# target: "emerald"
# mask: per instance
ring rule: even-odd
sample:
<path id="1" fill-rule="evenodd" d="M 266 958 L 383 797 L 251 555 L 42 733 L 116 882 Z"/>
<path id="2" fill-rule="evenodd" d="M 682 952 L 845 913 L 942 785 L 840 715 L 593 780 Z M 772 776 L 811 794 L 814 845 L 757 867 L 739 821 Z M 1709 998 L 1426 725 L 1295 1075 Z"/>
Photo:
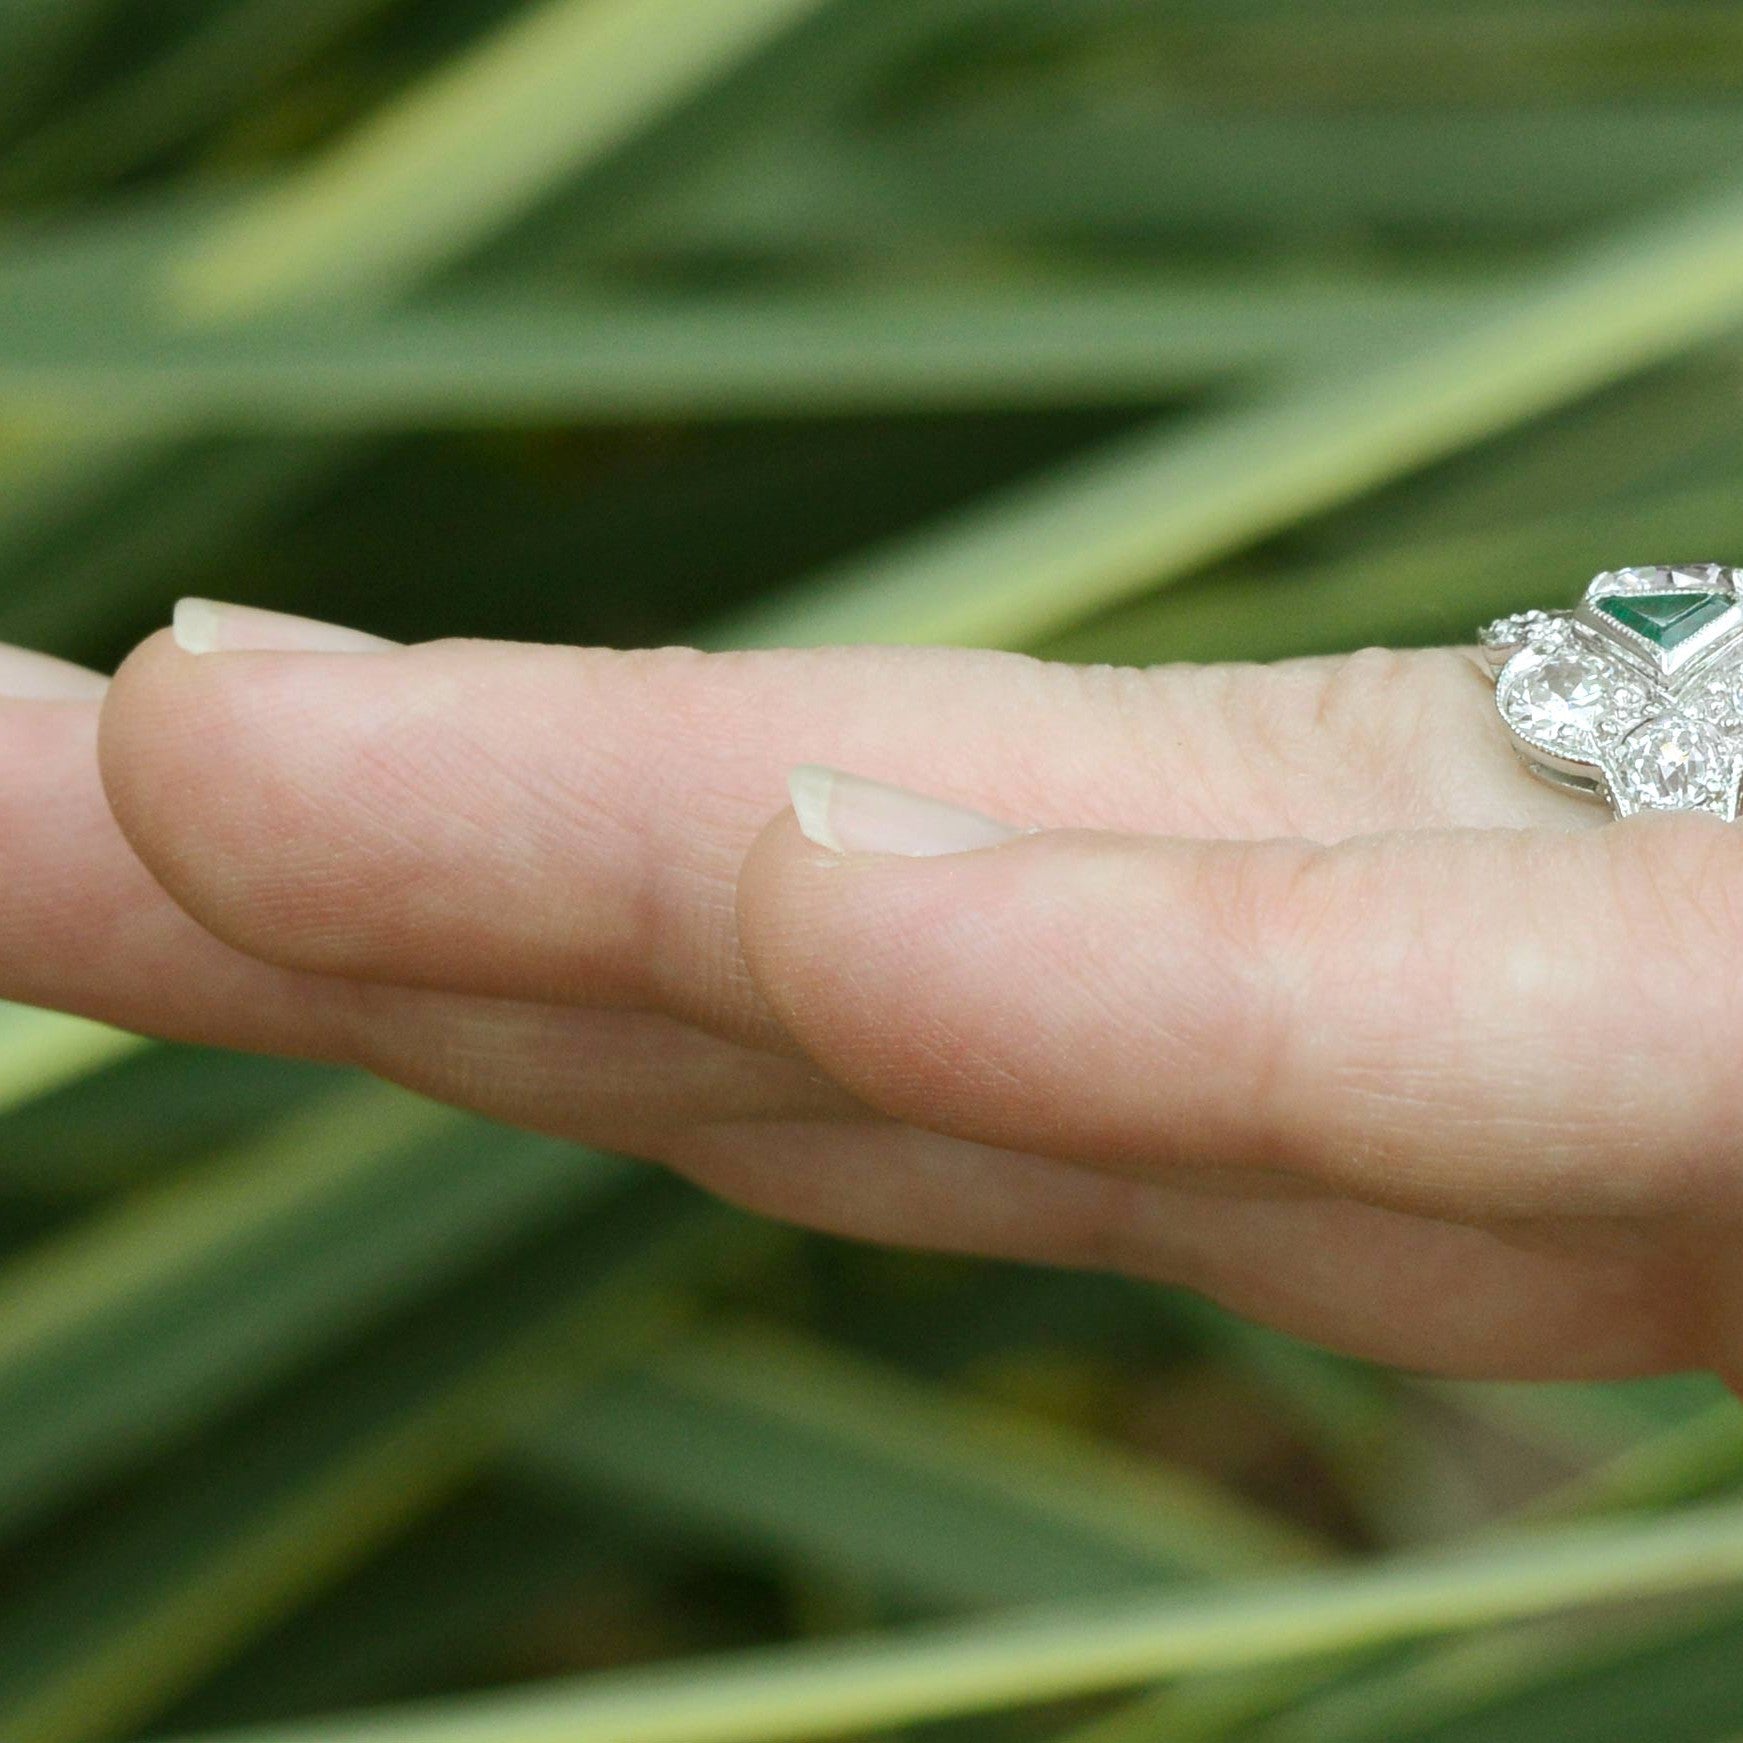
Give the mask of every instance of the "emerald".
<path id="1" fill-rule="evenodd" d="M 1667 653 L 1729 612 L 1735 603 L 1728 595 L 1709 592 L 1613 595 L 1598 602 L 1598 609 Z"/>

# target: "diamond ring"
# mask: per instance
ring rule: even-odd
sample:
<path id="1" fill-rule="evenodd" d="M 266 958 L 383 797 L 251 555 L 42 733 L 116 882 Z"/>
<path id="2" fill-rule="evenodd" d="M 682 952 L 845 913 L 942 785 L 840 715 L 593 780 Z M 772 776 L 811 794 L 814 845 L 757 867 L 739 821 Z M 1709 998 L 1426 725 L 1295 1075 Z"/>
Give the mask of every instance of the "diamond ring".
<path id="1" fill-rule="evenodd" d="M 1608 802 L 1618 817 L 1649 811 L 1705 811 L 1735 821 L 1743 776 L 1743 569 L 1705 564 L 1627 568 L 1600 573 L 1572 611 L 1525 611 L 1498 620 L 1482 630 L 1479 643 L 1496 680 L 1496 705 L 1516 748 L 1533 773 L 1558 786 Z"/>

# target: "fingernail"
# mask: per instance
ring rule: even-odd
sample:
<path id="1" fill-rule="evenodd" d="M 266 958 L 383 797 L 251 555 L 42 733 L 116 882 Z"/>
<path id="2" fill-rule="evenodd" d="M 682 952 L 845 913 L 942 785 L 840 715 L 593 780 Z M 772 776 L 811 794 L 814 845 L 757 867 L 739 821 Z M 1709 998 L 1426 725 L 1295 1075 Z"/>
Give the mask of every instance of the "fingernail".
<path id="1" fill-rule="evenodd" d="M 817 765 L 805 765 L 793 770 L 789 781 L 792 805 L 803 834 L 813 843 L 839 853 L 881 853 L 912 857 L 935 857 L 996 845 L 1025 832 L 983 814 L 942 800 Z"/>
<path id="2" fill-rule="evenodd" d="M 287 614 L 187 597 L 176 604 L 172 626 L 174 638 L 180 650 L 192 654 L 237 651 L 299 651 L 337 653 L 380 651 L 398 645 L 363 632 Z"/>
<path id="3" fill-rule="evenodd" d="M 0 697 L 15 700 L 95 702 L 103 698 L 109 681 L 95 672 L 48 655 L 8 645 L 0 645 Z"/>

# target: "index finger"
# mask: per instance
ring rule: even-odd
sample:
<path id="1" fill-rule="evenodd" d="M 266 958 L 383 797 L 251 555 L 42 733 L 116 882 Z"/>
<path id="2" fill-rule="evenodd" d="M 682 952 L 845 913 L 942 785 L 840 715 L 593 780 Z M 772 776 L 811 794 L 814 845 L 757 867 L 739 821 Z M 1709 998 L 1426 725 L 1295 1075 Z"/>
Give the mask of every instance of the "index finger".
<path id="1" fill-rule="evenodd" d="M 133 846 L 168 890 L 210 930 L 247 953 L 296 969 L 479 994 L 657 1007 L 735 1039 L 770 1040 L 778 1030 L 742 965 L 733 901 L 739 866 L 799 761 L 837 761 L 1039 823 L 1108 826 L 1195 837 L 1340 836 L 1444 823 L 1582 822 L 1586 806 L 1536 785 L 1515 766 L 1473 663 L 1458 653 L 1379 654 L 1269 668 L 1084 669 L 987 652 L 885 647 L 707 656 L 680 649 L 635 653 L 463 643 L 381 651 L 184 653 L 166 635 L 146 644 L 120 672 L 104 711 L 102 755 L 110 801 Z"/>

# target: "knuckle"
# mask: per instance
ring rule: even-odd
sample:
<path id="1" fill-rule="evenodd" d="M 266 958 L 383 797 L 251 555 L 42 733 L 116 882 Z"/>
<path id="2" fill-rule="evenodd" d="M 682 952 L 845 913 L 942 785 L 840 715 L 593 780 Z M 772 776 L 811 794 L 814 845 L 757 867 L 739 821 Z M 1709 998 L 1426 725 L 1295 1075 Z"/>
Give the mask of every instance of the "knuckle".
<path id="1" fill-rule="evenodd" d="M 1371 795 L 1367 809 L 1377 816 L 1408 815 L 1418 807 L 1423 764 L 1467 697 L 1464 693 L 1476 676 L 1467 658 L 1454 649 L 1396 650 L 1370 646 L 1337 658 L 1286 662 L 1268 669 L 1265 683 L 1243 683 L 1232 691 L 1234 742 L 1249 746 L 1248 771 L 1273 812 L 1309 828 L 1320 811 L 1313 785 L 1335 770 L 1339 788 Z"/>
<path id="2" fill-rule="evenodd" d="M 1220 897 L 1219 934 L 1243 961 L 1243 1008 L 1222 1037 L 1223 1056 L 1235 1062 L 1244 1091 L 1238 1114 L 1246 1157 L 1341 1190 L 1362 1190 L 1387 1177 L 1395 1164 L 1445 1133 L 1459 1103 L 1457 1047 L 1448 1045 L 1467 1016 L 1472 992 L 1455 935 L 1421 912 L 1409 878 L 1400 877 L 1390 845 L 1357 842 L 1329 847 L 1276 843 L 1241 876 L 1226 881 Z M 1437 989 L 1426 1003 L 1421 988 Z"/>
<path id="3" fill-rule="evenodd" d="M 1318 999 L 1326 964 L 1340 960 L 1346 948 L 1344 909 L 1327 850 L 1300 842 L 1277 842 L 1205 859 L 1194 906 L 1203 919 L 1203 948 L 1210 971 L 1202 974 L 1195 1007 L 1199 1020 L 1198 1049 L 1206 1061 L 1245 1087 L 1238 1112 L 1244 1152 L 1290 1158 L 1302 1143 L 1301 1099 L 1313 1078 Z"/>
<path id="4" fill-rule="evenodd" d="M 1444 707 L 1451 687 L 1469 688 L 1473 675 L 1469 662 L 1454 649 L 1399 650 L 1368 647 L 1349 654 L 1326 668 L 1313 704 L 1312 723 L 1315 729 L 1352 745 L 1410 743 L 1445 720 Z M 1377 724 L 1384 723 L 1384 734 L 1375 732 Z"/>

